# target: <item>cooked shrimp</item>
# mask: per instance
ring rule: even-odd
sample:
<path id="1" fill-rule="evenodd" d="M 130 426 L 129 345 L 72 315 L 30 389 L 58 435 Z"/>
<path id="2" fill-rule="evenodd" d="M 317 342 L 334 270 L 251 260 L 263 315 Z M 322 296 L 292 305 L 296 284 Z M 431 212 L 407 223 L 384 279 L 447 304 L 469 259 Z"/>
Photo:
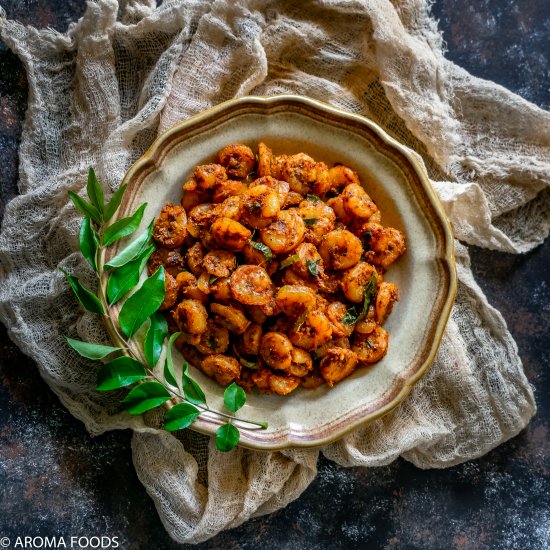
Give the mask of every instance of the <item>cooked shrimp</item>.
<path id="1" fill-rule="evenodd" d="M 219 164 L 208 164 L 206 165 L 201 165 L 196 167 L 193 173 L 193 178 L 197 184 L 198 188 L 203 191 L 211 190 L 220 185 L 228 179 L 225 168 Z"/>
<path id="2" fill-rule="evenodd" d="M 261 177 L 271 176 L 271 167 L 273 155 L 272 154 L 272 150 L 266 145 L 262 141 L 258 145 L 258 159 L 257 174 Z"/>
<path id="3" fill-rule="evenodd" d="M 305 226 L 301 217 L 293 209 L 280 211 L 275 221 L 260 231 L 260 235 L 263 242 L 274 252 L 278 254 L 283 254 L 292 250 L 302 241 L 305 231 Z"/>
<path id="4" fill-rule="evenodd" d="M 198 205 L 191 210 L 187 222 L 187 229 L 193 238 L 201 238 L 206 234 L 208 229 L 216 217 L 215 205 L 210 203 L 206 203 Z"/>
<path id="5" fill-rule="evenodd" d="M 269 378 L 269 386 L 272 391 L 280 395 L 286 395 L 290 393 L 296 389 L 300 384 L 300 378 L 290 375 L 286 376 L 273 374 Z"/>
<path id="6" fill-rule="evenodd" d="M 205 271 L 201 273 L 197 280 L 197 286 L 201 292 L 207 295 L 210 293 L 210 282 L 211 275 Z"/>
<path id="7" fill-rule="evenodd" d="M 200 275 L 204 269 L 203 267 L 204 249 L 201 243 L 196 242 L 193 246 L 189 248 L 186 255 L 187 264 L 194 275 Z"/>
<path id="8" fill-rule="evenodd" d="M 175 278 L 167 272 L 165 274 L 165 296 L 163 301 L 159 309 L 162 310 L 170 309 L 176 302 L 178 297 L 178 287 Z"/>
<path id="9" fill-rule="evenodd" d="M 160 265 L 164 266 L 165 272 L 175 277 L 181 271 L 185 269 L 185 259 L 179 250 L 172 250 L 165 248 L 159 248 L 151 254 L 147 264 L 149 276 L 156 272 Z"/>
<path id="10" fill-rule="evenodd" d="M 283 179 L 288 182 L 291 190 L 300 193 L 304 195 L 309 192 L 316 183 L 318 179 L 328 181 L 328 171 L 324 163 L 316 163 L 314 159 L 303 153 L 299 153 L 294 155 L 287 157 L 282 170 Z M 318 185 L 323 186 L 323 181 Z"/>
<path id="11" fill-rule="evenodd" d="M 299 193 L 293 191 L 289 191 L 286 199 L 284 205 L 285 208 L 288 208 L 292 206 L 296 206 L 300 204 L 303 200 L 303 195 Z"/>
<path id="12" fill-rule="evenodd" d="M 334 230 L 326 235 L 319 247 L 319 252 L 326 266 L 336 270 L 342 270 L 353 266 L 359 262 L 363 251 L 360 239 L 348 230 Z"/>
<path id="13" fill-rule="evenodd" d="M 307 198 L 299 204 L 298 211 L 303 219 L 327 219 L 333 222 L 337 219 L 334 210 L 324 202 L 321 200 L 313 198 Z"/>
<path id="14" fill-rule="evenodd" d="M 180 293 L 185 298 L 197 300 L 204 304 L 208 302 L 208 295 L 202 292 L 199 288 L 197 279 L 192 273 L 186 272 L 180 272 L 176 277 L 176 282 L 179 295 Z"/>
<path id="15" fill-rule="evenodd" d="M 242 217 L 245 223 L 254 228 L 264 228 L 273 222 L 280 210 L 281 206 L 278 195 L 276 190 L 265 185 L 256 185 L 248 189 L 242 197 Z"/>
<path id="16" fill-rule="evenodd" d="M 377 207 L 361 185 L 357 184 L 351 184 L 346 186 L 340 196 L 343 202 L 343 206 L 346 212 L 352 217 L 360 219 L 367 219 L 379 210 Z"/>
<path id="17" fill-rule="evenodd" d="M 307 314 L 306 318 L 301 326 L 295 327 L 290 331 L 289 338 L 293 345 L 297 346 L 309 351 L 313 350 L 320 346 L 331 338 L 332 334 L 332 330 L 331 323 L 321 311 L 316 310 Z"/>
<path id="18" fill-rule="evenodd" d="M 231 290 L 235 299 L 243 304 L 252 305 L 266 305 L 273 297 L 273 284 L 269 276 L 264 269 L 258 266 L 244 265 L 237 268 L 231 276 L 230 281 Z"/>
<path id="19" fill-rule="evenodd" d="M 354 184 L 360 184 L 359 178 L 356 172 L 355 172 L 345 165 L 340 164 L 333 167 L 328 170 L 328 178 L 332 187 L 337 189 L 353 183 Z"/>
<path id="20" fill-rule="evenodd" d="M 213 199 L 215 203 L 220 203 L 230 197 L 242 195 L 247 189 L 247 185 L 241 181 L 230 180 L 223 182 L 216 187 L 214 192 Z"/>
<path id="21" fill-rule="evenodd" d="M 260 309 L 260 306 L 254 305 L 245 305 L 245 310 L 247 315 L 253 322 L 258 324 L 263 325 L 267 319 L 267 315 Z"/>
<path id="22" fill-rule="evenodd" d="M 313 362 L 310 354 L 306 351 L 298 347 L 294 347 L 292 351 L 292 360 L 290 368 L 288 369 L 288 373 L 298 377 L 302 377 L 308 374 L 312 370 L 313 366 Z"/>
<path id="23" fill-rule="evenodd" d="M 376 328 L 377 324 L 375 320 L 367 317 L 362 319 L 355 324 L 354 331 L 356 334 L 365 335 L 371 334 Z"/>
<path id="24" fill-rule="evenodd" d="M 230 144 L 223 148 L 218 155 L 218 163 L 225 167 L 228 175 L 237 178 L 245 178 L 249 173 L 253 171 L 255 164 L 255 158 L 254 153 L 250 147 L 240 144 Z"/>
<path id="25" fill-rule="evenodd" d="M 270 176 L 264 176 L 266 177 L 261 177 L 255 180 L 250 184 L 250 188 L 256 187 L 261 185 L 265 185 L 276 192 L 279 200 L 280 208 L 282 208 L 285 204 L 288 196 L 289 190 L 289 186 L 288 182 L 281 180 L 277 180 Z"/>
<path id="26" fill-rule="evenodd" d="M 353 338 L 351 349 L 356 353 L 360 363 L 368 364 L 374 363 L 382 359 L 387 352 L 388 346 L 388 334 L 382 327 L 378 326 L 368 335 L 363 335 L 356 333 Z"/>
<path id="27" fill-rule="evenodd" d="M 231 251 L 237 252 L 243 249 L 252 234 L 250 230 L 238 222 L 229 218 L 220 217 L 212 224 L 211 229 L 212 234 L 218 243 L 223 247 Z"/>
<path id="28" fill-rule="evenodd" d="M 292 354 L 293 346 L 288 337 L 281 333 L 275 332 L 268 332 L 262 336 L 260 347 L 260 354 L 267 365 L 277 370 L 287 370 L 290 368 L 292 361 Z"/>
<path id="29" fill-rule="evenodd" d="M 210 295 L 218 302 L 229 302 L 232 298 L 231 290 L 230 285 L 230 281 L 229 277 L 222 277 L 216 278 L 213 281 L 211 276 L 209 281 L 210 291 Z"/>
<path id="30" fill-rule="evenodd" d="M 221 327 L 215 324 L 212 320 L 208 320 L 206 331 L 201 334 L 198 342 L 194 344 L 199 351 L 205 355 L 209 355 L 223 353 L 229 348 L 229 332 L 225 327 Z"/>
<path id="31" fill-rule="evenodd" d="M 272 297 L 266 304 L 262 304 L 259 306 L 263 313 L 264 312 L 268 317 L 270 316 L 274 316 L 280 314 L 282 311 L 274 297 Z"/>
<path id="32" fill-rule="evenodd" d="M 241 371 L 241 366 L 236 359 L 222 354 L 212 354 L 202 360 L 201 365 L 202 369 L 206 372 L 211 372 L 213 377 L 222 385 L 227 385 L 239 378 Z"/>
<path id="33" fill-rule="evenodd" d="M 327 317 L 331 323 L 333 336 L 340 337 L 346 337 L 352 334 L 354 327 L 354 322 L 345 322 L 348 308 L 343 302 L 331 302 L 326 309 L 326 313 Z"/>
<path id="34" fill-rule="evenodd" d="M 231 332 L 239 335 L 244 333 L 251 323 L 246 317 L 243 311 L 235 307 L 216 303 L 211 303 L 210 306 L 211 311 L 214 315 L 213 319 L 217 324 L 226 328 Z"/>
<path id="35" fill-rule="evenodd" d="M 348 300 L 355 303 L 359 303 L 363 301 L 366 287 L 371 280 L 373 275 L 376 277 L 376 270 L 373 266 L 365 262 L 360 262 L 345 272 L 341 284 L 342 290 Z"/>
<path id="36" fill-rule="evenodd" d="M 229 277 L 231 273 L 236 267 L 236 258 L 234 253 L 223 250 L 214 250 L 206 254 L 203 259 L 203 265 L 205 270 L 211 275 L 217 277 Z"/>
<path id="37" fill-rule="evenodd" d="M 305 286 L 299 285 L 283 285 L 278 291 L 276 297 L 277 304 L 282 311 L 288 315 L 294 317 L 300 316 L 303 312 L 308 311 L 314 308 L 316 304 L 316 299 L 315 292 L 311 289 Z"/>
<path id="38" fill-rule="evenodd" d="M 383 282 L 379 285 L 376 300 L 375 308 L 376 312 L 376 319 L 379 324 L 383 324 L 390 314 L 396 301 L 398 300 L 398 288 L 395 284 L 388 282 Z"/>
<path id="39" fill-rule="evenodd" d="M 173 249 L 182 245 L 187 235 L 187 216 L 185 210 L 182 206 L 172 204 L 168 204 L 164 206 L 155 222 L 152 235 L 154 240 L 166 248 Z"/>
<path id="40" fill-rule="evenodd" d="M 329 349 L 320 364 L 320 373 L 326 381 L 330 388 L 331 386 L 352 374 L 355 369 L 358 362 L 358 356 L 354 351 L 347 349 L 336 347 Z"/>
<path id="41" fill-rule="evenodd" d="M 291 267 L 294 272 L 302 278 L 312 280 L 313 278 L 317 279 L 324 276 L 324 263 L 316 247 L 310 243 L 301 243 L 292 253 L 297 256 L 297 260 L 293 262 Z M 318 275 L 316 276 L 312 274 L 312 263 L 317 267 L 314 268 Z"/>
<path id="42" fill-rule="evenodd" d="M 261 325 L 257 323 L 251 323 L 242 335 L 240 339 L 240 346 L 239 348 L 242 354 L 247 355 L 258 355 L 260 352 L 260 347 L 261 341 L 263 334 L 263 329 Z"/>
<path id="43" fill-rule="evenodd" d="M 191 299 L 183 299 L 172 312 L 173 318 L 179 329 L 184 332 L 192 334 L 203 334 L 207 329 L 207 320 L 208 314 L 205 307 L 200 301 Z"/>
<path id="44" fill-rule="evenodd" d="M 386 268 L 399 258 L 406 250 L 405 242 L 403 234 L 397 229 L 390 227 L 384 227 L 379 224 L 369 222 L 362 226 L 360 232 L 369 248 L 365 253 L 365 257 L 369 262 L 381 267 Z"/>
<path id="45" fill-rule="evenodd" d="M 214 218 L 212 221 L 216 218 L 223 217 L 233 219 L 238 221 L 241 216 L 242 205 L 242 201 L 241 197 L 237 196 L 229 196 L 222 202 L 216 205 L 213 211 Z"/>
<path id="46" fill-rule="evenodd" d="M 343 199 L 339 194 L 339 196 L 331 198 L 327 200 L 327 205 L 332 208 L 336 216 L 340 221 L 346 225 L 350 224 L 352 220 L 352 216 L 345 210 L 344 205 Z"/>
<path id="47" fill-rule="evenodd" d="M 180 204 L 188 214 L 192 209 L 200 204 L 205 203 L 208 201 L 207 195 L 197 190 L 184 190 L 184 192 Z"/>
<path id="48" fill-rule="evenodd" d="M 250 241 L 249 241 L 242 250 L 242 253 L 246 264 L 253 265 L 261 266 L 267 270 L 271 262 L 268 261 L 263 251 L 259 249 L 252 245 Z"/>

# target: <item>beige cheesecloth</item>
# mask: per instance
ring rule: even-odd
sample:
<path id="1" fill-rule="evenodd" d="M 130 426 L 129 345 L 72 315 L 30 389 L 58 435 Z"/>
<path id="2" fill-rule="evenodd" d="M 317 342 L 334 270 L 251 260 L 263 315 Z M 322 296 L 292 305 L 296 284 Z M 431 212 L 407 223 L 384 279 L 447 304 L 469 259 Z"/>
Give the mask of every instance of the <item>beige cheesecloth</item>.
<path id="1" fill-rule="evenodd" d="M 166 0 L 157 8 L 154 0 L 91 0 L 84 17 L 64 34 L 31 28 L 0 18 L 1 38 L 24 62 L 31 91 L 20 151 L 20 195 L 8 205 L 0 238 L 0 315 L 14 341 L 37 362 L 42 375 L 67 408 L 95 435 L 109 429 L 131 427 L 135 430 L 132 447 L 135 466 L 171 537 L 182 542 L 200 542 L 251 517 L 275 511 L 299 496 L 315 476 L 319 452 L 342 466 L 385 465 L 400 455 L 422 468 L 440 468 L 478 457 L 518 433 L 536 412 L 532 390 L 524 375 L 515 344 L 500 314 L 490 306 L 472 277 L 466 248 L 456 242 L 460 290 L 435 364 L 402 405 L 386 417 L 322 449 L 264 453 L 238 449 L 223 455 L 207 437 L 187 430 L 181 438 L 145 427 L 141 420 L 119 413 L 109 398 L 94 391 L 96 365 L 84 362 L 63 344 L 62 334 L 105 343 L 107 337 L 97 319 L 79 310 L 57 267 L 70 268 L 92 284 L 92 274 L 76 248 L 80 216 L 67 199 L 67 189 L 83 190 L 89 165 L 95 167 L 101 181 L 113 191 L 130 165 L 165 128 L 212 105 L 237 96 L 295 93 L 311 96 L 371 118 L 422 157 L 460 241 L 507 252 L 526 252 L 548 236 L 550 217 L 550 115 L 493 83 L 477 79 L 444 58 L 442 40 L 425 0 L 366 0 L 358 1 Z"/>

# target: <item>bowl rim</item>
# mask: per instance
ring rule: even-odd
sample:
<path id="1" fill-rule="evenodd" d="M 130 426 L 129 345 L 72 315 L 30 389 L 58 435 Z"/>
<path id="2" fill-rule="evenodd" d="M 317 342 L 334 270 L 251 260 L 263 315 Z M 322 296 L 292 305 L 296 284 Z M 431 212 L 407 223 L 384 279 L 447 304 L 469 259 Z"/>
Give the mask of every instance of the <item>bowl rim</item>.
<path id="1" fill-rule="evenodd" d="M 259 431 L 267 433 L 263 430 L 250 429 L 242 430 L 238 446 L 258 450 L 272 451 L 294 448 L 307 448 L 323 446 L 335 442 L 359 427 L 364 427 L 389 413 L 404 401 L 414 386 L 427 372 L 435 360 L 457 293 L 458 279 L 455 259 L 453 231 L 439 197 L 429 181 L 429 177 L 423 163 L 419 162 L 415 152 L 392 137 L 376 123 L 363 116 L 306 96 L 287 94 L 269 96 L 245 96 L 220 103 L 171 126 L 158 136 L 147 150 L 127 171 L 120 185 L 128 184 L 128 191 L 134 178 L 143 172 L 145 177 L 162 164 L 163 158 L 162 152 L 163 146 L 182 131 L 203 121 L 211 120 L 222 113 L 237 107 L 241 108 L 247 104 L 266 107 L 287 103 L 334 115 L 348 122 L 352 122 L 368 128 L 387 145 L 399 151 L 416 174 L 424 192 L 443 231 L 442 254 L 435 258 L 446 267 L 448 272 L 448 288 L 445 298 L 440 305 L 441 310 L 434 327 L 434 337 L 424 360 L 411 376 L 404 381 L 400 390 L 386 403 L 373 411 L 367 411 L 347 422 L 338 422 L 333 429 L 306 438 L 298 436 L 289 429 L 271 439 L 250 437 Z M 198 418 L 190 428 L 206 435 L 214 435 L 221 422 L 208 416 Z M 128 203 L 130 194 L 125 193 L 119 209 L 111 221 L 116 221 Z M 117 342 L 119 338 L 106 321 L 105 325 L 112 341 Z M 101 261 L 105 261 L 105 249 Z"/>

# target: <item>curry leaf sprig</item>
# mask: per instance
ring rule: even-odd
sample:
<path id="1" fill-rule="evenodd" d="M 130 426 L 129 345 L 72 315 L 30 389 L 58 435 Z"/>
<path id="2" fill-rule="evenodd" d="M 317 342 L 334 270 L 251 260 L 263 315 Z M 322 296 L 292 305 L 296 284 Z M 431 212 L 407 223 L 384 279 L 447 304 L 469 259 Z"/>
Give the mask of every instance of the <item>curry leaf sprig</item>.
<path id="1" fill-rule="evenodd" d="M 150 223 L 146 230 L 106 263 L 104 259 L 106 249 L 118 240 L 133 234 L 141 223 L 147 204 L 141 205 L 133 215 L 109 223 L 120 206 L 126 186 L 121 186 L 107 203 L 94 171 L 89 169 L 87 192 L 89 202 L 70 190 L 69 197 L 84 216 L 79 235 L 80 250 L 97 276 L 98 288 L 95 294 L 84 286 L 77 277 L 62 270 L 77 299 L 86 310 L 101 315 L 117 346 L 108 346 L 67 338 L 67 343 L 84 358 L 104 361 L 97 375 L 97 390 L 102 392 L 130 388 L 121 403 L 131 415 L 139 415 L 161 406 L 167 409 L 163 419 L 163 426 L 168 432 L 188 428 L 202 414 L 213 415 L 224 422 L 216 431 L 216 447 L 222 451 L 229 451 L 236 446 L 240 438 L 239 426 L 245 425 L 266 428 L 268 424 L 239 418 L 234 415 L 246 403 L 246 392 L 234 382 L 224 390 L 224 405 L 229 413 L 213 410 L 208 405 L 204 392 L 190 374 L 188 364 L 184 360 L 179 377 L 174 364 L 172 348 L 181 333 L 177 332 L 169 336 L 168 324 L 164 316 L 158 311 L 165 297 L 165 273 L 162 265 L 138 287 L 141 275 L 155 247 L 151 242 L 154 220 Z M 112 310 L 115 304 L 120 307 L 117 322 Z M 159 364 L 167 339 L 164 364 Z"/>

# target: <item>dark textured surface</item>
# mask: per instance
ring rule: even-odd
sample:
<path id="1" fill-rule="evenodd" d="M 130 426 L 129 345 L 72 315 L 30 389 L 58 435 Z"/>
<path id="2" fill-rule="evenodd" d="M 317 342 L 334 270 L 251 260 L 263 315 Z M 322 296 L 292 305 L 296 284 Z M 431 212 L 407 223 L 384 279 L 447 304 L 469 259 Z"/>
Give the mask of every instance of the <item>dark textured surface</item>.
<path id="1" fill-rule="evenodd" d="M 382 469 L 344 469 L 321 459 L 318 477 L 300 498 L 281 511 L 217 536 L 200 548 L 252 549 L 266 543 L 275 548 L 310 549 L 324 548 L 513 549 L 544 549 L 550 547 L 550 437 L 547 430 L 550 417 L 550 333 L 550 242 L 524 256 L 511 256 L 471 248 L 473 271 L 492 304 L 502 312 L 516 341 L 529 378 L 536 389 L 539 412 L 524 433 L 478 460 L 443 471 L 421 471 L 401 459 Z M 149 549 L 176 548 L 163 529 L 150 499 L 138 480 L 131 463 L 130 432 L 117 432 L 91 439 L 81 424 L 66 411 L 38 375 L 35 365 L 8 340 L 4 327 L 0 329 L 0 537 L 72 535 L 117 536 L 122 548 Z M 550 107 L 550 2 L 543 0 L 437 0 L 433 6 L 448 45 L 448 57 L 479 77 L 492 79 L 546 108 Z M 26 80 L 22 64 L 0 42 L 0 211 L 16 193 L 17 152 L 27 95 Z M 3 0 L 8 16 L 39 26 L 51 26 L 61 30 L 83 13 L 85 2 L 61 0 Z"/>

